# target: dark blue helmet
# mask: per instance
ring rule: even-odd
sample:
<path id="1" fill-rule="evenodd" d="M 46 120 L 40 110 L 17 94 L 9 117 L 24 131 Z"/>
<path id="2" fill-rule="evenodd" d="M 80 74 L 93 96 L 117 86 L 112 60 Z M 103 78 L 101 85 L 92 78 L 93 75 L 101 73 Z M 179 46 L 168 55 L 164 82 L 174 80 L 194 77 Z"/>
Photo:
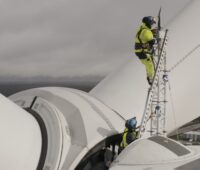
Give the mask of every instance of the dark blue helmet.
<path id="1" fill-rule="evenodd" d="M 126 127 L 131 130 L 136 129 L 137 121 L 135 116 L 134 118 L 128 119 L 126 122 Z"/>
<path id="2" fill-rule="evenodd" d="M 156 21 L 155 17 L 149 16 L 147 16 L 143 18 L 142 22 L 146 24 L 146 26 L 151 27 L 154 23 L 155 25 Z"/>

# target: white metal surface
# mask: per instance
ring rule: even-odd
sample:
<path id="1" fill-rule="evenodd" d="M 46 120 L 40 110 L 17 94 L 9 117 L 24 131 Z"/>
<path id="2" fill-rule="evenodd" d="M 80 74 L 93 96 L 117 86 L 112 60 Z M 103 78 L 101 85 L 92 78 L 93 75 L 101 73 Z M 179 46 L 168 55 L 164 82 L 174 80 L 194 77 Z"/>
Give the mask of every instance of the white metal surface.
<path id="1" fill-rule="evenodd" d="M 200 107 L 199 103 L 200 99 L 200 71 L 199 67 L 200 59 L 199 55 L 200 53 L 200 48 L 197 48 L 193 53 L 174 69 L 170 71 L 169 76 L 171 90 L 170 94 L 168 91 L 170 101 L 169 101 L 168 105 L 167 112 L 167 117 L 166 121 L 167 125 L 167 131 L 169 132 L 186 123 L 200 116 Z M 200 9 L 200 1 L 196 0 L 191 2 L 191 3 L 174 21 L 169 27 L 169 40 L 167 54 L 168 68 L 171 69 L 177 62 L 188 54 L 192 50 L 200 44 L 199 35 L 200 24 L 196 21 L 196 17 L 200 15 L 199 7 Z M 173 106 L 171 105 L 173 101 Z"/>
<path id="2" fill-rule="evenodd" d="M 41 136 L 40 128 L 36 120 L 33 116 L 22 109 L 2 95 L 0 95 L 0 106 L 1 110 L 0 115 L 0 135 L 1 133 L 0 142 L 0 169 L 5 170 L 34 170 L 37 168 L 39 159 L 40 158 L 42 141 Z"/>
<path id="3" fill-rule="evenodd" d="M 39 97 L 33 105 L 33 109 L 41 114 L 48 124 L 47 129 L 50 134 L 49 138 L 50 144 L 57 142 L 55 148 L 49 148 L 47 155 L 46 169 L 74 169 L 86 153 L 99 142 L 109 135 L 122 131 L 124 126 L 124 121 L 123 117 L 127 119 L 136 115 L 138 121 L 141 121 L 148 87 L 146 79 L 145 68 L 136 57 L 130 57 L 128 61 L 120 68 L 103 81 L 88 94 L 76 90 L 60 88 L 44 88 L 29 90 L 16 94 L 10 97 L 14 101 L 22 107 L 29 107 L 35 96 Z M 29 170 L 36 169 L 40 154 L 41 146 L 41 135 L 39 127 L 35 119 L 30 115 L 2 96 L 0 96 L 1 110 L 0 129 L 2 137 L 0 141 L 0 169 L 4 169 Z M 169 132 L 199 116 L 200 104 L 200 76 L 198 76 L 200 72 L 199 65 L 200 61 L 199 54 L 199 47 L 191 56 L 171 71 L 169 75 L 172 96 L 168 96 L 168 101 L 173 102 L 173 106 L 169 103 L 167 108 L 166 127 Z M 117 159 L 120 162 L 116 162 L 111 169 L 115 170 L 122 169 L 135 169 L 139 170 L 150 169 L 169 170 L 186 164 L 200 158 L 199 151 L 190 153 L 186 156 L 178 157 L 173 153 L 165 148 L 145 139 L 132 144 L 125 149 Z M 200 1 L 195 1 L 169 26 L 170 30 L 168 52 L 168 68 L 170 68 L 189 52 L 200 44 L 199 36 L 200 25 L 195 19 L 199 14 Z M 50 117 L 44 115 L 51 115 L 55 114 L 51 121 L 46 120 Z M 56 125 L 57 131 L 53 131 Z M 154 165 L 148 163 L 154 161 Z M 146 163 L 141 161 L 146 159 Z M 163 151 L 165 154 L 161 157 Z M 190 167 L 190 164 L 185 166 Z M 91 96 L 95 96 L 97 99 Z"/>
<path id="4" fill-rule="evenodd" d="M 126 170 L 142 170 L 147 169 L 156 170 L 160 169 L 161 170 L 170 170 L 175 169 L 180 170 L 184 170 L 188 169 L 193 170 L 198 169 L 199 165 L 198 166 L 198 162 L 200 158 L 199 146 L 193 147 L 189 149 L 179 143 L 176 142 L 170 139 L 163 137 L 151 137 L 153 138 L 141 139 L 132 143 L 126 148 L 122 152 L 118 157 L 113 163 L 110 169 L 113 170 L 117 170 L 121 169 Z"/>
<path id="5" fill-rule="evenodd" d="M 42 88 L 29 90 L 18 93 L 10 97 L 11 99 L 22 107 L 29 107 L 31 102 L 36 95 L 37 99 L 34 104 L 32 108 L 34 110 L 43 118 L 47 127 L 49 144 L 48 149 L 45 167 L 53 170 L 57 167 L 59 169 L 74 169 L 86 153 L 93 147 L 105 138 L 109 136 L 117 133 L 122 131 L 124 126 L 124 121 L 121 117 L 101 103 L 97 100 L 91 97 L 86 93 L 76 90 L 69 89 L 65 88 L 53 88 Z"/>
<path id="6" fill-rule="evenodd" d="M 111 108 L 120 114 L 126 119 L 128 119 L 131 117 L 136 116 L 139 121 L 141 120 L 144 109 L 145 102 L 148 89 L 149 86 L 147 82 L 146 77 L 145 69 L 143 65 L 136 56 L 131 56 L 123 65 L 114 72 L 112 73 L 101 82 L 93 89 L 89 93 L 94 96 Z"/>
<path id="7" fill-rule="evenodd" d="M 141 121 L 141 117 L 144 109 L 144 102 L 146 98 L 148 86 L 147 84 L 144 66 L 139 61 L 136 56 L 132 56 L 127 63 L 123 65 L 115 72 L 106 78 L 89 93 L 94 96 L 126 118 L 136 116 L 139 122 Z M 196 48 L 196 50 L 177 67 L 170 71 L 169 75 L 169 79 L 171 90 L 166 92 L 168 93 L 167 100 L 168 101 L 166 111 L 166 131 L 169 133 L 184 124 L 200 116 L 200 107 L 199 103 L 200 99 L 200 75 L 199 77 L 200 71 L 199 67 L 200 59 L 199 54 L 200 48 Z M 200 43 L 198 35 L 199 35 L 200 25 L 195 18 L 200 15 L 199 9 L 200 5 L 200 1 L 197 0 L 192 2 L 167 28 L 169 28 L 169 38 L 167 52 L 168 69 L 172 68 L 176 63 L 195 48 L 199 46 Z"/>

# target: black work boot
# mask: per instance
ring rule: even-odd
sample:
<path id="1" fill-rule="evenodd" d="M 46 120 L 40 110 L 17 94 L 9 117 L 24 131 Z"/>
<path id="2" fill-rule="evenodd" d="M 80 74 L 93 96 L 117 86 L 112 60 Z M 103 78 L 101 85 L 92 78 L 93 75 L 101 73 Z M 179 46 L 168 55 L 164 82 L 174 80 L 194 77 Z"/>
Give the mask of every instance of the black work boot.
<path id="1" fill-rule="evenodd" d="M 154 81 L 148 77 L 147 76 L 147 80 L 150 86 L 152 85 L 152 81 Z"/>

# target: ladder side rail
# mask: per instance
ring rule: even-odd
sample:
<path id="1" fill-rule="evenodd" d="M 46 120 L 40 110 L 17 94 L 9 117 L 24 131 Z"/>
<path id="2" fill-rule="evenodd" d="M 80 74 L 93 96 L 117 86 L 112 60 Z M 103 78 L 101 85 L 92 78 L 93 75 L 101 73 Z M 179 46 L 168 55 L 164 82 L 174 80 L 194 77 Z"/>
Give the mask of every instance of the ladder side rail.
<path id="1" fill-rule="evenodd" d="M 162 44 L 160 52 L 158 58 L 158 62 L 156 68 L 154 77 L 153 81 L 152 86 L 156 83 L 153 82 L 156 81 L 156 77 L 157 77 L 160 70 L 160 62 L 161 64 L 162 60 L 164 57 L 162 56 L 166 55 L 162 53 L 165 53 L 164 47 L 166 42 L 168 29 L 166 29 L 165 32 L 164 38 Z"/>
<path id="2" fill-rule="evenodd" d="M 167 39 L 167 34 L 168 30 L 165 30 L 164 39 L 163 37 L 162 47 L 156 71 L 157 75 L 156 74 L 158 81 L 156 82 L 158 82 L 156 87 L 157 93 L 155 91 L 154 95 L 154 99 L 156 96 L 157 100 L 158 101 L 153 102 L 152 105 L 152 113 L 153 113 L 155 109 L 156 112 L 156 108 L 159 108 L 159 110 L 157 110 L 157 114 L 151 117 L 151 121 L 150 128 L 151 136 L 153 135 L 164 134 L 165 132 L 165 124 L 166 100 L 166 91 L 165 93 L 166 87 L 166 83 L 163 78 L 164 75 L 166 75 L 166 52 L 164 48 L 165 48 Z"/>
<path id="3" fill-rule="evenodd" d="M 159 55 L 158 62 L 157 64 L 155 73 L 152 85 L 149 91 L 148 90 L 147 100 L 146 98 L 145 108 L 139 131 L 139 137 L 142 137 L 143 133 L 144 133 L 146 124 L 149 118 L 149 113 L 151 109 L 151 105 L 154 92 L 156 88 L 156 84 L 158 83 L 158 73 L 159 73 L 161 69 L 160 65 L 162 62 L 162 58 L 163 58 L 165 53 L 164 48 L 168 30 L 166 30 L 165 33 L 161 48 Z"/>

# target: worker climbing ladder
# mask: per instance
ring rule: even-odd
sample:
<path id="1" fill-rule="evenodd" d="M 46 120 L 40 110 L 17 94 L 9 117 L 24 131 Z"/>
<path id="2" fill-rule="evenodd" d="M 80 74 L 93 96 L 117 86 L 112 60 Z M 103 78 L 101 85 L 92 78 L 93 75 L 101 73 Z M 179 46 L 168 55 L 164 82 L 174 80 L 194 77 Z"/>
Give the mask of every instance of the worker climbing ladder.
<path id="1" fill-rule="evenodd" d="M 139 133 L 139 138 L 140 136 L 141 138 L 145 131 L 147 123 L 150 119 L 150 135 L 163 135 L 166 133 L 165 130 L 165 123 L 166 103 L 166 86 L 167 80 L 166 59 L 166 52 L 167 38 L 167 34 L 168 30 L 162 31 L 161 29 L 158 33 L 158 43 L 157 43 L 155 52 L 154 57 L 155 69 L 155 73 L 152 85 L 151 86 L 148 91 L 145 107 L 142 120 L 141 123 Z"/>

